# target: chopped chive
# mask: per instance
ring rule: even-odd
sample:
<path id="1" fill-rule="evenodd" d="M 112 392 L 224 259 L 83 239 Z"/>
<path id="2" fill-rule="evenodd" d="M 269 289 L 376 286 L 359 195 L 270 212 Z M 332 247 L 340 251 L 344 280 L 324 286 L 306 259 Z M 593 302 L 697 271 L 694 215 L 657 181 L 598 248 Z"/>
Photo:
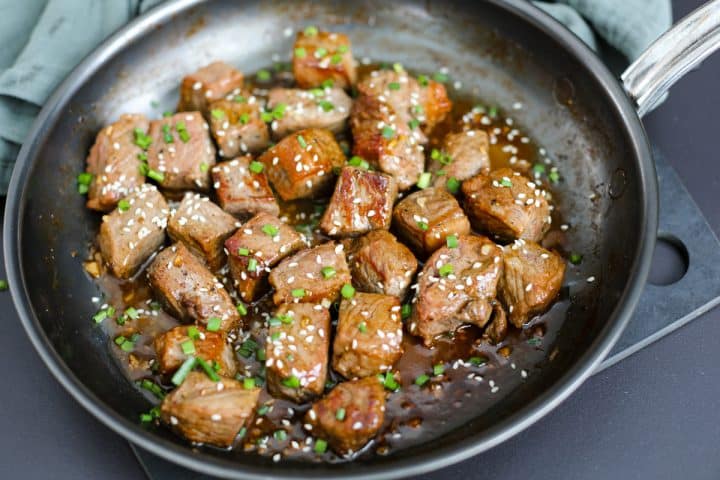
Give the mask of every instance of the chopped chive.
<path id="1" fill-rule="evenodd" d="M 300 58 L 301 59 L 306 57 L 306 52 L 305 48 L 301 47 L 299 47 L 294 50 L 294 54 L 296 58 Z"/>
<path id="2" fill-rule="evenodd" d="M 190 339 L 195 340 L 199 340 L 200 338 L 200 332 L 198 328 L 199 327 L 192 325 L 194 326 L 188 326 L 187 330 L 187 334 Z"/>
<path id="3" fill-rule="evenodd" d="M 264 362 L 266 359 L 266 354 L 265 349 L 258 349 L 256 352 L 256 356 L 258 361 Z"/>
<path id="4" fill-rule="evenodd" d="M 217 382 L 221 379 L 220 378 L 217 373 L 212 367 L 212 366 L 202 359 L 198 357 L 196 357 L 197 362 L 205 372 L 206 374 L 212 381 Z"/>
<path id="5" fill-rule="evenodd" d="M 297 140 L 300 145 L 303 149 L 307 147 L 307 144 L 303 136 L 302 135 L 298 135 L 297 138 Z"/>
<path id="6" fill-rule="evenodd" d="M 245 378 L 243 381 L 243 388 L 248 390 L 251 389 L 255 388 L 255 379 L 253 378 Z"/>
<path id="7" fill-rule="evenodd" d="M 301 288 L 297 288 L 299 289 L 293 289 L 291 292 L 292 297 L 295 298 L 301 298 L 305 296 L 306 294 L 305 289 Z"/>
<path id="8" fill-rule="evenodd" d="M 139 383 L 140 387 L 150 392 L 159 399 L 163 399 L 165 397 L 165 393 L 160 386 L 156 384 L 156 383 L 149 379 L 142 379 Z"/>
<path id="9" fill-rule="evenodd" d="M 433 375 L 438 376 L 443 374 L 445 369 L 443 364 L 437 364 L 433 366 Z"/>
<path id="10" fill-rule="evenodd" d="M 327 442 L 323 439 L 319 439 L 318 437 L 315 442 L 314 449 L 315 453 L 319 454 L 323 454 L 326 452 L 327 448 Z"/>
<path id="11" fill-rule="evenodd" d="M 425 384 L 430 380 L 430 377 L 426 374 L 421 374 L 416 378 L 414 383 L 419 386 L 423 386 Z"/>
<path id="12" fill-rule="evenodd" d="M 485 357 L 477 356 L 472 356 L 474 357 L 470 357 L 468 361 L 474 366 L 481 366 L 487 363 L 487 359 Z"/>
<path id="13" fill-rule="evenodd" d="M 493 118 L 497 117 L 498 113 L 498 108 L 494 106 L 490 106 L 488 110 L 488 115 Z"/>
<path id="14" fill-rule="evenodd" d="M 430 183 L 432 178 L 432 174 L 428 172 L 423 172 L 420 176 L 416 184 L 418 188 L 423 189 L 424 189 L 430 186 Z"/>
<path id="15" fill-rule="evenodd" d="M 189 340 L 182 342 L 181 345 L 182 350 L 185 355 L 191 355 L 196 353 L 195 345 L 194 344 L 192 340 Z"/>
<path id="16" fill-rule="evenodd" d="M 323 278 L 327 279 L 331 278 L 336 275 L 336 271 L 333 267 L 327 266 L 329 267 L 324 267 L 320 270 L 323 276 Z"/>
<path id="17" fill-rule="evenodd" d="M 211 332 L 215 332 L 219 331 L 221 326 L 222 320 L 218 317 L 211 317 L 208 321 L 206 327 L 207 330 Z"/>
<path id="18" fill-rule="evenodd" d="M 245 248 L 239 248 L 238 251 L 238 255 L 241 256 L 248 256 L 250 252 L 249 253 L 249 249 Z"/>
<path id="19" fill-rule="evenodd" d="M 454 177 L 449 177 L 446 183 L 446 187 L 448 191 L 452 194 L 456 194 L 459 190 L 460 186 L 460 182 Z"/>
<path id="20" fill-rule="evenodd" d="M 176 372 L 171 379 L 171 381 L 174 385 L 179 386 L 184 380 L 187 376 L 190 371 L 196 366 L 197 360 L 195 356 L 189 356 L 183 363 L 179 369 Z"/>
<path id="21" fill-rule="evenodd" d="M 448 235 L 446 238 L 446 244 L 448 248 L 457 248 L 458 244 L 458 237 L 455 235 Z"/>
<path id="22" fill-rule="evenodd" d="M 411 314 L 411 309 L 412 311 L 410 304 L 403 304 L 401 310 L 401 315 L 402 319 L 404 319 L 408 318 Z"/>
<path id="23" fill-rule="evenodd" d="M 293 317 L 289 315 L 281 315 L 283 314 L 277 316 L 277 317 L 282 323 L 287 324 L 289 325 L 293 323 Z"/>
<path id="24" fill-rule="evenodd" d="M 421 75 L 418 75 L 417 79 L 420 85 L 423 86 L 428 86 L 429 84 L 429 78 L 425 75 Z"/>
<path id="25" fill-rule="evenodd" d="M 130 307 L 125 310 L 124 315 L 125 316 L 133 320 L 134 320 L 138 319 L 139 315 L 138 311 L 133 307 Z"/>
<path id="26" fill-rule="evenodd" d="M 212 117 L 216 119 L 222 119 L 226 116 L 225 111 L 224 111 L 220 109 L 212 109 L 211 112 Z"/>
<path id="27" fill-rule="evenodd" d="M 262 112 L 261 115 L 261 120 L 265 123 L 269 123 L 273 121 L 273 117 L 272 112 Z"/>
<path id="28" fill-rule="evenodd" d="M 165 143 L 173 143 L 174 141 L 174 137 L 173 137 L 171 132 L 170 131 L 170 124 L 166 124 L 162 126 L 162 130 Z"/>
<path id="29" fill-rule="evenodd" d="M 351 284 L 345 283 L 341 289 L 341 295 L 346 299 L 352 299 L 355 293 L 355 289 Z"/>
<path id="30" fill-rule="evenodd" d="M 144 162 L 147 161 L 147 152 L 144 152 L 144 151 L 140 153 L 137 156 L 138 159 Z"/>
<path id="31" fill-rule="evenodd" d="M 402 64 L 397 62 L 393 64 L 393 69 L 396 73 L 400 73 L 404 72 L 404 68 Z"/>
<path id="32" fill-rule="evenodd" d="M 546 171 L 546 166 L 540 163 L 538 163 L 533 166 L 533 172 L 536 174 L 540 175 L 545 173 Z"/>
<path id="33" fill-rule="evenodd" d="M 280 337 L 280 332 L 273 332 L 270 337 L 272 342 L 273 342 L 277 341 Z"/>
<path id="34" fill-rule="evenodd" d="M 148 135 L 140 128 L 136 128 L 134 131 L 134 143 L 139 147 L 144 150 L 148 149 L 152 142 L 152 138 Z"/>
<path id="35" fill-rule="evenodd" d="M 541 344 L 542 340 L 540 338 L 536 337 L 533 337 L 529 339 L 528 338 L 527 342 L 529 345 L 536 346 L 540 344 Z"/>
<path id="36" fill-rule="evenodd" d="M 366 160 L 361 157 L 357 156 L 352 156 L 348 161 L 349 165 L 364 169 L 366 170 L 369 169 L 369 164 Z"/>
<path id="37" fill-rule="evenodd" d="M 334 85 L 334 80 L 332 79 L 326 79 L 321 83 L 321 87 L 324 88 L 332 88 Z"/>
<path id="38" fill-rule="evenodd" d="M 234 102 L 239 103 L 244 103 L 248 100 L 242 95 L 236 95 L 233 99 Z"/>
<path id="39" fill-rule="evenodd" d="M 314 36 L 318 34 L 318 30 L 317 27 L 313 26 L 309 26 L 305 28 L 304 33 L 305 35 L 310 36 Z"/>
<path id="40" fill-rule="evenodd" d="M 511 180 L 507 178 L 503 178 L 499 183 L 504 187 L 512 187 L 513 185 Z"/>
<path id="41" fill-rule="evenodd" d="M 199 168 L 202 173 L 206 173 L 209 169 L 209 165 L 205 162 L 201 162 Z"/>
<path id="42" fill-rule="evenodd" d="M 270 72 L 264 69 L 261 69 L 263 70 L 258 71 L 256 75 L 257 80 L 263 82 L 270 80 L 271 76 Z"/>
<path id="43" fill-rule="evenodd" d="M 340 64 L 342 62 L 343 58 L 341 54 L 337 53 L 336 53 L 331 56 L 331 63 L 334 65 Z"/>
<path id="44" fill-rule="evenodd" d="M 178 135 L 183 143 L 187 143 L 190 139 L 190 136 L 183 121 L 180 121 L 176 123 L 175 127 L 178 133 Z"/>
<path id="45" fill-rule="evenodd" d="M 291 375 L 291 376 L 282 380 L 282 384 L 289 388 L 292 388 L 296 389 L 300 387 L 300 381 L 298 377 L 294 375 Z"/>
<path id="46" fill-rule="evenodd" d="M 582 261 L 583 257 L 581 254 L 575 253 L 571 253 L 569 257 L 569 261 L 573 264 L 575 265 L 579 265 Z"/>
<path id="47" fill-rule="evenodd" d="M 380 378 L 385 388 L 391 391 L 395 391 L 399 389 L 400 386 L 396 380 L 392 372 L 387 372 L 383 375 L 379 375 L 378 378 Z"/>
<path id="48" fill-rule="evenodd" d="M 345 419 L 346 413 L 345 409 L 341 407 L 336 410 L 335 418 L 339 421 L 343 421 Z"/>
<path id="49" fill-rule="evenodd" d="M 329 101 L 325 100 L 319 100 L 318 104 L 324 112 L 329 112 L 333 110 L 335 108 L 333 103 Z"/>
<path id="50" fill-rule="evenodd" d="M 287 105 L 284 103 L 279 103 L 271 110 L 272 118 L 279 120 L 283 118 Z"/>
<path id="51" fill-rule="evenodd" d="M 325 93 L 323 89 L 321 88 L 314 88 L 308 91 L 316 97 L 321 97 L 325 95 Z"/>
<path id="52" fill-rule="evenodd" d="M 349 50 L 349 49 L 348 45 L 341 45 L 337 48 L 337 52 L 341 54 L 347 53 Z"/>
<path id="53" fill-rule="evenodd" d="M 401 86 L 400 87 L 400 83 L 396 82 L 392 82 L 388 84 L 388 88 L 391 90 L 399 90 Z"/>
<path id="54" fill-rule="evenodd" d="M 387 139 L 392 139 L 395 135 L 395 131 L 392 127 L 388 126 L 386 126 L 382 128 L 382 136 Z"/>
<path id="55" fill-rule="evenodd" d="M 239 432 L 237 436 L 241 439 L 244 438 L 247 432 L 247 428 L 246 427 L 242 427 Z"/>
<path id="56" fill-rule="evenodd" d="M 273 327 L 278 326 L 279 326 L 283 323 L 282 322 L 279 317 L 271 317 L 268 321 L 269 326 Z"/>
<path id="57" fill-rule="evenodd" d="M 449 79 L 448 75 L 441 72 L 436 72 L 432 77 L 434 81 L 441 83 L 446 83 Z"/>
<path id="58" fill-rule="evenodd" d="M 239 117 L 239 122 L 240 120 L 241 125 L 245 125 L 249 122 L 250 118 L 249 114 L 247 112 L 243 112 Z"/>
<path id="59" fill-rule="evenodd" d="M 130 204 L 128 200 L 126 199 L 121 199 L 118 203 L 118 207 L 119 211 L 124 212 L 130 209 Z"/>
<path id="60" fill-rule="evenodd" d="M 249 166 L 250 171 L 254 173 L 258 174 L 262 172 L 264 168 L 264 164 L 258 161 L 252 161 Z"/>
<path id="61" fill-rule="evenodd" d="M 259 416 L 263 416 L 267 414 L 270 410 L 270 406 L 263 404 L 258 408 L 257 413 Z"/>
<path id="62" fill-rule="evenodd" d="M 255 272 L 257 269 L 258 264 L 257 259 L 253 258 L 250 258 L 248 262 L 247 270 L 251 272 Z"/>
<path id="63" fill-rule="evenodd" d="M 279 441 L 283 441 L 286 440 L 287 436 L 287 432 L 285 430 L 281 429 L 280 430 L 276 430 L 273 435 L 275 439 Z"/>
<path id="64" fill-rule="evenodd" d="M 149 169 L 146 176 L 160 183 L 164 182 L 164 174 L 161 172 L 151 169 Z"/>
<path id="65" fill-rule="evenodd" d="M 420 122 L 418 119 L 414 118 L 408 122 L 408 127 L 409 125 L 410 129 L 414 130 L 418 128 L 420 124 Z"/>
<path id="66" fill-rule="evenodd" d="M 238 303 L 236 306 L 236 309 L 241 316 L 243 316 L 247 314 L 248 312 L 246 305 L 242 303 Z"/>
<path id="67" fill-rule="evenodd" d="M 171 117 L 173 114 L 173 112 L 171 111 L 164 111 L 162 115 L 165 118 Z"/>
<path id="68" fill-rule="evenodd" d="M 423 231 L 427 231 L 429 228 L 429 224 L 423 221 L 418 221 L 417 224 L 418 228 Z"/>
<path id="69" fill-rule="evenodd" d="M 327 49 L 323 47 L 320 47 L 315 50 L 314 55 L 316 58 L 320 59 L 326 56 L 328 53 Z"/>
<path id="70" fill-rule="evenodd" d="M 553 170 L 548 175 L 548 179 L 553 183 L 558 183 L 560 179 L 560 176 L 558 172 Z"/>
<path id="71" fill-rule="evenodd" d="M 438 273 L 443 277 L 445 277 L 451 274 L 452 274 L 454 269 L 452 264 L 445 264 L 438 269 Z"/>
<path id="72" fill-rule="evenodd" d="M 277 226 L 270 224 L 266 224 L 262 227 L 262 231 L 266 234 L 272 237 L 273 237 L 278 234 L 279 230 Z"/>
<path id="73" fill-rule="evenodd" d="M 358 330 L 363 333 L 367 333 L 367 326 L 366 322 L 363 321 L 358 324 Z"/>

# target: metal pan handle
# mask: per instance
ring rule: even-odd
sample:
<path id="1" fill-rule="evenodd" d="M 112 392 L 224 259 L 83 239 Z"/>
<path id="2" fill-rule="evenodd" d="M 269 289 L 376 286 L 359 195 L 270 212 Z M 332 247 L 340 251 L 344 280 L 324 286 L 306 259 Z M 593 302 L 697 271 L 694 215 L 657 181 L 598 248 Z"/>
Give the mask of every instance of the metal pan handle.
<path id="1" fill-rule="evenodd" d="M 626 69 L 621 78 L 625 90 L 634 101 L 640 116 L 652 110 L 657 103 L 674 83 L 713 52 L 720 47 L 720 0 L 713 0 L 692 12 L 654 42 L 637 60 Z"/>

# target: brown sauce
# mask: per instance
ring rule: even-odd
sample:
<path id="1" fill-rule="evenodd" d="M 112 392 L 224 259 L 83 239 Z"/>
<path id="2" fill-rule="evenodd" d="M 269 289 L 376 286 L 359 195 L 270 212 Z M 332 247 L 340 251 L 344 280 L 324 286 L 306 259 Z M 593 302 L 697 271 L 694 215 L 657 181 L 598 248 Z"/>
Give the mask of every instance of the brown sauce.
<path id="1" fill-rule="evenodd" d="M 383 455 L 430 440 L 463 424 L 485 411 L 526 380 L 551 353 L 545 345 L 551 345 L 570 302 L 561 298 L 552 308 L 550 313 L 537 318 L 520 331 L 511 327 L 508 337 L 495 347 L 482 338 L 482 332 L 475 327 L 461 328 L 450 337 L 442 339 L 431 349 L 424 347 L 418 339 L 406 333 L 403 339 L 404 354 L 395 367 L 400 379 L 401 390 L 389 394 L 383 427 L 376 439 L 355 456 Z M 152 343 L 155 336 L 179 324 L 154 302 L 143 270 L 130 281 L 118 280 L 103 270 L 97 281 L 105 296 L 101 302 L 114 306 L 119 315 L 131 306 L 142 312 L 136 320 L 128 319 L 123 326 L 109 320 L 103 323 L 111 340 L 120 335 L 137 335 L 133 353 L 125 353 L 111 341 L 110 345 L 130 380 L 150 379 L 167 391 L 172 387 L 168 380 L 153 373 L 154 350 Z M 322 455 L 314 453 L 309 434 L 302 428 L 302 419 L 309 406 L 273 398 L 264 389 L 259 404 L 270 407 L 265 415 L 257 416 L 244 437 L 236 442 L 235 451 L 253 451 L 266 455 L 281 454 L 285 457 L 301 457 L 310 461 L 346 461 L 330 451 Z M 532 165 L 547 163 L 542 150 L 520 132 L 507 138 L 518 126 L 501 111 L 493 115 L 474 114 L 473 128 L 484 128 L 496 141 L 489 147 L 492 168 L 510 166 L 533 178 Z M 316 228 L 327 202 L 326 198 L 281 203 L 281 217 L 304 233 L 316 244 L 328 240 Z M 249 307 L 245 321 L 248 327 L 244 332 L 234 332 L 236 351 L 249 336 L 264 349 L 266 330 L 261 313 L 273 310 L 269 295 Z M 462 119 L 481 102 L 454 96 L 452 113 L 431 133 L 429 148 L 438 147 L 447 133 L 462 130 Z M 252 376 L 264 384 L 264 362 L 237 354 L 239 377 Z M 556 209 L 553 213 L 553 229 L 546 237 L 545 245 L 564 252 L 566 246 L 560 213 Z M 275 84 L 288 86 L 287 70 L 275 69 Z M 226 268 L 218 275 L 232 296 L 237 300 Z M 431 375 L 431 379 L 420 388 L 413 382 L 421 374 Z M 342 379 L 329 369 L 328 388 Z M 278 440 L 272 434 L 278 430 L 286 430 L 286 439 Z M 443 365 L 443 374 L 432 375 L 434 365 Z M 361 76 L 379 67 L 361 66 Z M 539 180 L 547 189 L 550 182 L 544 174 Z M 145 392 L 155 404 L 159 401 L 149 392 Z M 334 308 L 330 310 L 336 320 L 337 312 Z M 495 110 L 484 105 L 485 112 Z M 473 357 L 475 364 L 468 362 Z"/>

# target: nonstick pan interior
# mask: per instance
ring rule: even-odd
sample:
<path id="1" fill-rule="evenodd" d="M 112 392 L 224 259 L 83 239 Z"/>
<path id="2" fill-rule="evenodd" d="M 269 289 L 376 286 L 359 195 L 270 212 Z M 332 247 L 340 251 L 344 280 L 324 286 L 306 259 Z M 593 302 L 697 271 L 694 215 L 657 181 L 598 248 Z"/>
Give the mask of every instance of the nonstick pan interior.
<path id="1" fill-rule="evenodd" d="M 189 466 L 224 475 L 262 474 L 269 467 L 274 475 L 300 476 L 343 475 L 402 474 L 441 465 L 489 447 L 528 424 L 570 391 L 609 345 L 629 315 L 628 306 L 639 291 L 648 260 L 647 233 L 654 237 L 656 206 L 655 180 L 641 128 L 618 86 L 590 53 L 552 22 L 522 2 L 299 2 L 219 1 L 182 10 L 182 3 L 163 10 L 177 12 L 162 22 L 159 13 L 140 22 L 77 71 L 52 102 L 22 155 L 26 159 L 15 179 L 6 228 L 11 233 L 5 247 L 11 271 L 21 271 L 25 284 L 12 287 L 20 310 L 41 353 L 72 392 L 112 427 L 157 452 Z M 448 411 L 448 431 L 387 456 L 334 465 L 281 462 L 242 453 L 205 450 L 190 460 L 191 449 L 184 441 L 162 429 L 146 431 L 138 425 L 138 414 L 150 406 L 144 396 L 124 377 L 110 352 L 110 339 L 90 321 L 97 307 L 89 300 L 100 293 L 81 265 L 97 230 L 99 217 L 83 208 L 84 198 L 77 194 L 75 179 L 98 130 L 124 112 L 139 112 L 156 117 L 176 103 L 178 81 L 185 74 L 213 60 L 223 59 L 248 72 L 269 66 L 275 53 L 284 61 L 290 53 L 293 38 L 285 33 L 312 24 L 349 34 L 357 58 L 370 57 L 373 61 L 400 62 L 417 71 L 435 72 L 445 67 L 463 92 L 506 109 L 519 102 L 523 108 L 511 114 L 521 128 L 548 151 L 561 170 L 562 182 L 556 187 L 557 201 L 568 226 L 568 241 L 585 256 L 581 267 L 569 270 L 563 308 L 555 308 L 545 317 L 548 324 L 563 327 L 548 331 L 545 360 L 522 385 L 501 395 L 484 411 Z M 44 335 L 52 349 L 44 347 Z"/>

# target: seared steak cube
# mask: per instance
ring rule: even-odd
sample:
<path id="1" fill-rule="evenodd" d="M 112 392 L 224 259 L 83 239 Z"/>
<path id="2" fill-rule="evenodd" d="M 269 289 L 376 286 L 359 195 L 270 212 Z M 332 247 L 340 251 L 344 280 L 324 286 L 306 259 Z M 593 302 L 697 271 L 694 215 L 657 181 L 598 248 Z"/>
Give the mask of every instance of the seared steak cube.
<path id="1" fill-rule="evenodd" d="M 150 172 L 149 176 L 158 182 L 161 187 L 170 190 L 208 190 L 210 185 L 210 175 L 209 170 L 215 163 L 215 149 L 208 133 L 208 126 L 199 111 L 176 114 L 172 116 L 151 122 L 149 134 L 152 139 L 147 155 Z"/>
<path id="2" fill-rule="evenodd" d="M 413 129 L 397 115 L 393 107 L 371 96 L 362 95 L 354 103 L 351 115 L 350 122 L 354 142 L 353 147 L 353 154 L 363 158 L 376 168 L 395 177 L 399 190 L 405 190 L 416 184 L 420 175 L 424 171 L 425 160 L 423 144 L 427 142 L 425 135 L 418 129 Z"/>
<path id="3" fill-rule="evenodd" d="M 144 261 L 164 243 L 166 226 L 168 221 L 169 209 L 164 197 L 160 194 L 155 186 L 144 183 L 141 187 L 126 197 L 122 203 L 111 213 L 103 216 L 98 237 L 98 245 L 103 258 L 114 275 L 120 278 L 128 278 L 134 274 Z"/>
<path id="4" fill-rule="evenodd" d="M 214 271 L 220 268 L 225 264 L 224 242 L 240 225 L 233 216 L 227 213 L 207 198 L 197 194 L 187 193 L 168 223 L 168 233 L 174 241 L 182 242 L 194 253 L 205 260 L 208 266 Z"/>
<path id="5" fill-rule="evenodd" d="M 435 174 L 434 185 L 438 187 L 446 187 L 449 181 L 458 183 L 468 179 L 479 173 L 487 173 L 490 168 L 488 135 L 483 130 L 468 130 L 458 133 L 450 133 L 444 138 L 442 150 L 438 151 L 430 160 L 429 171 Z"/>
<path id="6" fill-rule="evenodd" d="M 534 316 L 544 312 L 557 297 L 561 288 L 565 270 L 565 261 L 557 253 L 547 250 L 533 242 L 519 240 L 504 248 L 504 273 L 500 281 L 499 288 L 500 298 L 506 307 L 509 315 L 510 322 L 517 327 L 520 327 Z"/>
<path id="7" fill-rule="evenodd" d="M 206 112 L 209 104 L 213 101 L 223 98 L 234 91 L 238 91 L 243 85 L 243 73 L 223 62 L 216 61 L 183 78 L 180 89 L 180 100 L 178 106 L 178 111 L 195 111 Z"/>
<path id="8" fill-rule="evenodd" d="M 368 377 L 362 379 L 349 381 L 338 384 L 325 396 L 314 404 L 305 416 L 305 420 L 312 428 L 311 433 L 317 439 L 326 440 L 332 449 L 339 454 L 343 455 L 358 451 L 376 436 L 384 422 L 385 404 L 385 392 L 383 387 L 376 377 Z"/>
<path id="9" fill-rule="evenodd" d="M 307 129 L 298 132 L 285 138 L 264 153 L 259 159 L 265 166 L 268 178 L 281 198 L 286 201 L 310 197 L 327 191 L 333 184 L 334 180 L 333 169 L 342 166 L 345 162 L 345 155 L 330 131 L 319 129 Z"/>
<path id="10" fill-rule="evenodd" d="M 410 318 L 410 332 L 421 337 L 426 345 L 430 346 L 436 337 L 442 334 L 453 332 L 463 324 L 472 324 L 482 327 L 489 321 L 492 310 L 491 302 L 496 296 L 498 282 L 503 272 L 502 249 L 485 237 L 469 235 L 462 235 L 457 240 L 457 245 L 453 248 L 446 246 L 439 249 L 429 258 L 419 277 L 418 290 Z"/>
<path id="11" fill-rule="evenodd" d="M 462 235 L 470 232 L 470 222 L 454 197 L 444 189 L 436 188 L 427 188 L 413 193 L 398 203 L 393 214 L 394 224 L 400 238 L 413 249 L 418 255 L 427 256 L 445 243 L 448 235 Z"/>
<path id="12" fill-rule="evenodd" d="M 503 241 L 518 239 L 540 241 L 551 225 L 550 208 L 546 197 L 548 193 L 526 177 L 508 168 L 501 168 L 486 175 L 480 174 L 464 182 L 462 188 L 466 210 L 474 228 L 481 230 Z"/>
<path id="13" fill-rule="evenodd" d="M 145 115 L 133 114 L 121 115 L 119 120 L 105 127 L 99 132 L 87 158 L 87 172 L 92 175 L 92 180 L 89 186 L 87 207 L 96 210 L 105 212 L 114 208 L 119 200 L 144 183 L 145 180 L 139 169 L 140 163 L 138 156 L 144 151 L 135 144 L 136 130 L 144 135 L 147 131 L 149 123 Z"/>
<path id="14" fill-rule="evenodd" d="M 254 301 L 268 290 L 268 271 L 285 257 L 294 253 L 305 246 L 301 236 L 291 227 L 283 223 L 275 216 L 265 213 L 259 213 L 245 224 L 232 236 L 225 243 L 225 247 L 228 253 L 230 268 L 236 290 L 243 300 L 249 302 Z"/>
<path id="15" fill-rule="evenodd" d="M 220 155 L 226 158 L 232 158 L 238 155 L 248 153 L 258 153 L 262 151 L 268 146 L 270 138 L 267 126 L 261 117 L 260 105 L 254 96 L 237 95 L 230 99 L 224 99 L 216 101 L 210 104 L 210 115 L 209 119 L 211 133 L 218 146 Z"/>
<path id="16" fill-rule="evenodd" d="M 218 382 L 211 381 L 205 373 L 194 371 L 189 373 L 181 385 L 164 398 L 160 408 L 162 421 L 190 441 L 224 447 L 232 446 L 239 432 L 250 425 L 261 390 L 257 388 L 246 389 L 242 383 L 228 378 L 223 378 Z"/>
<path id="17" fill-rule="evenodd" d="M 272 270 L 269 276 L 269 281 L 275 290 L 273 300 L 276 305 L 292 302 L 317 302 L 328 301 L 333 302 L 338 296 L 342 287 L 352 281 L 344 254 L 342 245 L 330 242 L 309 249 L 303 250 L 290 257 L 286 258 Z"/>
<path id="18" fill-rule="evenodd" d="M 394 296 L 403 299 L 417 269 L 417 261 L 410 250 L 396 239 L 392 234 L 384 230 L 375 230 L 364 236 L 345 242 L 347 259 L 354 285 L 360 291 L 372 293 L 380 293 Z"/>
<path id="19" fill-rule="evenodd" d="M 282 304 L 269 321 L 270 325 L 266 342 L 266 374 L 268 389 L 272 395 L 285 397 L 297 403 L 301 403 L 321 394 L 324 389 L 327 371 L 330 330 L 330 316 L 328 310 L 320 305 L 306 304 Z"/>
<path id="20" fill-rule="evenodd" d="M 292 65 L 294 77 L 298 85 L 302 88 L 311 88 L 320 86 L 323 82 L 330 81 L 337 87 L 347 89 L 356 82 L 356 65 L 352 55 L 350 40 L 345 34 L 319 31 L 312 26 L 303 32 L 298 33 L 293 50 L 293 60 Z"/>
<path id="21" fill-rule="evenodd" d="M 177 243 L 160 251 L 147 270 L 150 285 L 169 313 L 180 320 L 189 322 L 194 320 L 203 325 L 207 325 L 211 320 L 220 319 L 220 331 L 227 331 L 239 321 L 239 315 L 231 298 L 223 286 L 201 261 L 196 257 L 181 243 Z"/>
<path id="22" fill-rule="evenodd" d="M 331 199 L 319 226 L 326 235 L 337 237 L 342 237 L 359 235 L 375 229 L 390 229 L 393 204 L 397 194 L 396 181 L 390 176 L 379 172 L 375 172 L 353 167 L 344 167 L 341 172 Z"/>
<path id="23" fill-rule="evenodd" d="M 234 376 L 237 370 L 233 351 L 224 334 L 220 332 L 211 332 L 200 326 L 177 326 L 156 337 L 154 343 L 160 373 L 167 375 L 174 373 L 191 354 L 208 362 L 215 362 L 219 367 L 218 373 L 230 377 Z M 184 349 L 195 351 L 187 355 Z"/>
<path id="24" fill-rule="evenodd" d="M 493 311 L 490 323 L 489 323 L 484 332 L 483 337 L 489 339 L 492 344 L 496 345 L 504 340 L 507 334 L 508 325 L 506 312 L 500 302 L 495 301 L 493 307 Z"/>
<path id="25" fill-rule="evenodd" d="M 345 130 L 352 105 L 352 99 L 340 88 L 329 88 L 307 90 L 286 88 L 274 88 L 269 92 L 268 101 L 268 109 L 274 109 L 284 105 L 283 118 L 276 119 L 271 125 L 273 136 L 279 139 L 303 129 L 316 128 L 329 130 L 334 133 L 339 133 Z"/>
<path id="26" fill-rule="evenodd" d="M 402 354 L 402 333 L 401 308 L 399 299 L 395 296 L 358 292 L 350 299 L 343 299 L 340 305 L 338 322 L 333 347 L 333 369 L 348 379 L 374 375 L 390 370 Z"/>
<path id="27" fill-rule="evenodd" d="M 260 168 L 264 168 L 263 164 L 255 163 L 251 169 L 252 160 L 251 156 L 242 156 L 235 159 L 217 164 L 212 170 L 214 186 L 219 205 L 227 212 L 240 218 L 247 218 L 261 212 L 265 212 L 274 215 L 279 215 L 279 207 L 264 172 Z"/>

